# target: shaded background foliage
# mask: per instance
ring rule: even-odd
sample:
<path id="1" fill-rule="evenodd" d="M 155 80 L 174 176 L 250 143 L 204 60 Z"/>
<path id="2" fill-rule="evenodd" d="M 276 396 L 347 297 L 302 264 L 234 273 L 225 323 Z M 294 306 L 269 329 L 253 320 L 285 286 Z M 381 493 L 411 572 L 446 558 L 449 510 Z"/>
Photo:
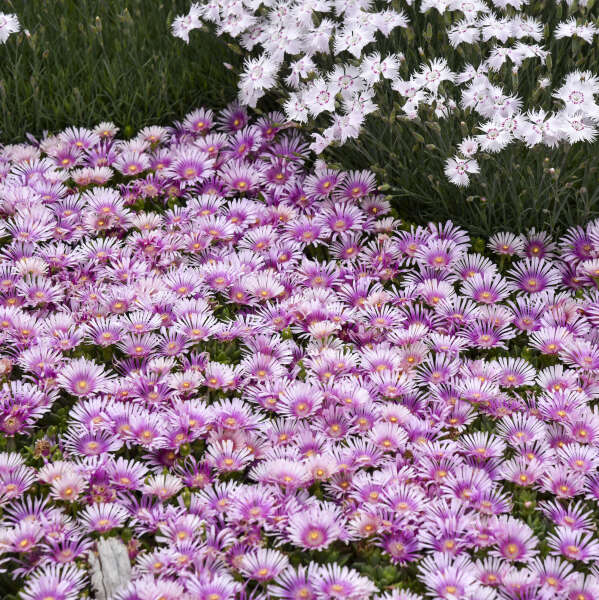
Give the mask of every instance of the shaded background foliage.
<path id="1" fill-rule="evenodd" d="M 229 49 L 225 41 L 206 32 L 195 31 L 189 46 L 171 35 L 168 24 L 177 14 L 188 10 L 189 0 L 10 0 L 3 3 L 2 11 L 16 13 L 30 36 L 21 31 L 0 48 L 0 138 L 3 143 L 21 141 L 27 132 L 39 136 L 44 130 L 58 131 L 68 126 L 92 126 L 103 120 L 112 120 L 129 136 L 144 125 L 171 123 L 199 105 L 222 107 L 235 98 L 236 75 L 222 64 L 238 65 L 240 57 Z"/>
<path id="2" fill-rule="evenodd" d="M 192 32 L 189 46 L 171 35 L 169 25 L 174 16 L 188 12 L 190 0 L 8 0 L 1 10 L 16 13 L 30 36 L 21 31 L 0 48 L 0 141 L 11 144 L 22 140 L 27 132 L 39 137 L 45 130 L 57 131 L 71 125 L 92 126 L 105 119 L 116 123 L 127 138 L 144 125 L 172 123 L 200 104 L 219 109 L 235 99 L 237 74 L 243 63 L 240 48 L 206 30 Z M 498 154 L 482 156 L 481 171 L 468 188 L 459 188 L 448 182 L 443 172 L 444 163 L 464 136 L 477 134 L 478 115 L 468 114 L 464 122 L 454 115 L 438 124 L 431 106 L 417 122 L 403 118 L 394 92 L 378 94 L 379 111 L 369 117 L 360 139 L 326 152 L 324 158 L 345 168 L 372 168 L 392 202 L 396 216 L 411 224 L 450 219 L 483 238 L 499 230 L 523 231 L 531 227 L 550 229 L 555 235 L 574 225 L 599 217 L 599 153 L 596 145 L 580 144 L 555 150 L 540 146 L 532 151 L 517 144 Z M 408 9 L 410 28 L 397 30 L 377 44 L 383 54 L 401 51 L 405 56 L 401 76 L 408 77 L 426 56 L 449 56 L 445 17 L 432 10 L 423 16 L 414 5 Z M 559 58 L 551 70 L 532 60 L 522 68 L 513 89 L 526 98 L 532 95 L 539 77 L 552 73 L 551 90 L 572 67 L 597 71 L 599 48 L 573 40 L 551 40 L 547 47 Z M 567 6 L 550 0 L 539 0 L 531 5 L 531 12 L 542 15 L 550 30 L 569 15 Z M 456 70 L 467 60 L 478 64 L 471 48 L 457 48 L 449 65 Z M 537 90 L 534 102 L 548 110 L 553 106 L 550 91 Z M 280 99 L 273 93 L 261 100 L 259 108 L 266 111 L 278 108 Z M 589 19 L 597 19 L 599 7 L 589 3 Z"/>

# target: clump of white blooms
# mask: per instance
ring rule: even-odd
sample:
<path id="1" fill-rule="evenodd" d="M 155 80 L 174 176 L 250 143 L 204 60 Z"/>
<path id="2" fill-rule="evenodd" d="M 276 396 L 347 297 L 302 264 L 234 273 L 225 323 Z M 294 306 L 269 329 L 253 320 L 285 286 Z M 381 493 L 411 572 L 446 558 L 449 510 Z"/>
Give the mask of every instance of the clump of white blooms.
<path id="1" fill-rule="evenodd" d="M 398 36 L 393 35 L 393 52 L 385 55 L 376 50 L 382 38 L 389 38 L 396 28 L 410 28 L 410 23 L 400 4 L 413 11 L 412 0 L 401 0 L 378 11 L 371 0 L 210 0 L 204 4 L 193 4 L 188 15 L 178 17 L 172 24 L 173 34 L 189 42 L 189 32 L 208 23 L 214 26 L 217 34 L 234 37 L 248 54 L 239 83 L 239 99 L 253 107 L 266 91 L 276 87 L 285 90 L 284 112 L 288 119 L 304 124 L 324 113 L 330 117 L 330 125 L 313 134 L 312 151 L 321 152 L 331 144 L 341 144 L 359 135 L 367 115 L 378 110 L 377 92 L 387 93 L 389 86 L 398 94 L 403 115 L 415 120 L 422 105 L 432 106 L 439 121 L 453 114 L 475 113 L 480 117 L 479 134 L 464 141 L 446 163 L 445 172 L 450 181 L 459 186 L 469 185 L 469 176 L 480 172 L 476 156 L 478 152 L 497 153 L 513 142 L 554 147 L 562 143 L 593 142 L 597 135 L 599 108 L 595 98 L 599 92 L 599 79 L 589 71 L 574 70 L 566 74 L 552 91 L 554 110 L 545 112 L 532 98 L 522 98 L 497 84 L 500 72 L 516 81 L 520 68 L 528 61 L 539 61 L 548 75 L 538 80 L 536 91 L 551 87 L 552 64 L 559 62 L 560 47 L 554 41 L 567 38 L 592 45 L 599 29 L 585 18 L 587 2 L 568 3 L 568 17 L 551 30 L 539 19 L 524 12 L 526 0 L 422 0 L 417 8 L 426 18 L 435 10 L 444 17 L 447 38 L 453 51 L 450 63 L 461 62 L 460 71 L 451 68 L 446 57 L 428 57 L 421 48 L 422 64 L 406 78 L 399 76 L 403 55 Z M 476 56 L 475 65 L 464 57 Z"/>
<path id="2" fill-rule="evenodd" d="M 8 14 L 0 12 L 0 43 L 5 43 L 11 34 L 18 32 L 20 28 L 19 20 L 15 14 Z"/>

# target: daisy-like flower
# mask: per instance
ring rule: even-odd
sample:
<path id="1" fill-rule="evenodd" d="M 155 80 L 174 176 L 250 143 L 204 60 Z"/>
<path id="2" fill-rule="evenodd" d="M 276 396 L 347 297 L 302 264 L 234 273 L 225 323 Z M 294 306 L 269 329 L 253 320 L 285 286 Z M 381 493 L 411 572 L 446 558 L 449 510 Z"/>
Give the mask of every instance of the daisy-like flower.
<path id="1" fill-rule="evenodd" d="M 183 486 L 180 478 L 169 474 L 153 476 L 145 483 L 141 490 L 144 494 L 153 495 L 163 501 L 173 496 L 179 492 Z"/>
<path id="2" fill-rule="evenodd" d="M 319 226 L 326 232 L 330 232 L 331 235 L 341 236 L 351 231 L 360 229 L 365 219 L 364 215 L 360 209 L 350 204 L 342 204 L 336 203 L 323 207 L 323 212 L 315 217 L 314 224 Z"/>
<path id="3" fill-rule="evenodd" d="M 164 174 L 178 179 L 186 186 L 203 181 L 211 176 L 213 172 L 212 168 L 213 164 L 213 160 L 206 154 L 194 149 L 185 149 L 177 153 L 169 167 L 164 170 Z"/>
<path id="4" fill-rule="evenodd" d="M 245 286 L 249 293 L 258 301 L 265 301 L 279 296 L 284 292 L 284 288 L 280 283 L 277 276 L 274 272 L 265 271 L 249 277 L 245 280 Z"/>
<path id="5" fill-rule="evenodd" d="M 25 215 L 19 214 L 7 223 L 6 228 L 7 230 L 15 240 L 27 243 L 35 243 L 47 240 L 51 237 L 55 223 L 51 216 L 44 210 L 39 210 L 33 209 Z"/>
<path id="6" fill-rule="evenodd" d="M 482 469 L 474 469 L 468 466 L 464 466 L 450 474 L 445 478 L 441 487 L 443 495 L 450 498 L 454 497 L 466 504 L 474 503 L 478 502 L 483 495 L 491 490 L 493 484 L 487 473 Z"/>
<path id="7" fill-rule="evenodd" d="M 417 536 L 412 533 L 395 533 L 383 536 L 381 539 L 383 549 L 393 563 L 404 565 L 417 559 L 420 548 Z"/>
<path id="8" fill-rule="evenodd" d="M 467 455 L 479 461 L 483 461 L 501 457 L 505 448 L 505 444 L 502 440 L 491 434 L 485 434 L 480 432 L 461 437 L 460 444 Z"/>
<path id="9" fill-rule="evenodd" d="M 121 527 L 126 520 L 127 512 L 125 508 L 117 504 L 111 504 L 99 503 L 87 507 L 79 517 L 80 522 L 88 529 L 102 533 L 106 532 L 117 527 Z"/>
<path id="10" fill-rule="evenodd" d="M 498 373 L 498 383 L 504 387 L 517 387 L 529 385 L 533 385 L 536 374 L 535 368 L 523 359 L 517 359 L 500 357 L 497 362 L 500 369 Z"/>
<path id="11" fill-rule="evenodd" d="M 59 136 L 62 142 L 63 142 L 78 149 L 88 150 L 93 147 L 99 144 L 100 138 L 95 132 L 82 128 L 71 127 L 63 131 Z"/>
<path id="12" fill-rule="evenodd" d="M 591 514 L 588 510 L 585 512 L 584 503 L 578 502 L 566 508 L 556 501 L 552 502 L 543 502 L 538 505 L 541 511 L 554 523 L 560 527 L 569 528 L 575 531 L 590 531 L 592 528 Z"/>
<path id="13" fill-rule="evenodd" d="M 295 514 L 290 517 L 287 528 L 287 534 L 289 541 L 295 545 L 308 550 L 319 550 L 327 547 L 336 540 L 340 539 L 344 536 L 343 519 L 338 507 L 330 504 L 320 504 L 305 512 Z"/>
<path id="14" fill-rule="evenodd" d="M 123 153 L 116 159 L 113 166 L 125 176 L 135 176 L 140 174 L 149 168 L 149 160 L 147 155 L 142 152 L 131 150 Z M 64 158 L 62 162 L 64 163 Z"/>
<path id="15" fill-rule="evenodd" d="M 322 168 L 317 170 L 315 174 L 307 177 L 304 186 L 306 193 L 317 198 L 329 197 L 335 190 L 338 185 L 343 181 L 345 174 L 335 170 L 323 166 Z"/>
<path id="16" fill-rule="evenodd" d="M 569 343 L 564 347 L 560 355 L 563 361 L 568 364 L 585 370 L 594 371 L 599 370 L 599 346 L 583 340 L 577 340 Z"/>
<path id="17" fill-rule="evenodd" d="M 462 249 L 451 240 L 432 240 L 424 246 L 420 246 L 415 255 L 415 260 L 435 269 L 444 269 L 453 264 L 462 255 Z"/>
<path id="18" fill-rule="evenodd" d="M 513 289 L 533 294 L 538 293 L 557 285 L 561 282 L 561 274 L 547 260 L 534 258 L 532 259 L 526 259 L 518 263 L 507 273 L 507 277 L 512 283 Z"/>
<path id="19" fill-rule="evenodd" d="M 87 576 L 85 572 L 73 564 L 64 565 L 56 564 L 48 564 L 33 574 L 28 581 L 21 595 L 26 600 L 43 600 L 49 598 L 64 600 L 76 600 L 87 583 Z"/>
<path id="20" fill-rule="evenodd" d="M 514 337 L 514 333 L 509 326 L 497 327 L 489 323 L 481 324 L 472 323 L 468 325 L 460 335 L 466 339 L 470 346 L 481 348 L 506 347 L 504 341 Z"/>
<path id="21" fill-rule="evenodd" d="M 437 553 L 426 558 L 419 566 L 419 571 L 426 586 L 436 598 L 441 598 L 445 600 L 453 600 L 462 597 L 472 590 L 476 587 L 474 577 L 471 571 L 469 560 L 465 557 L 459 557 L 454 560 L 446 554 Z"/>
<path id="22" fill-rule="evenodd" d="M 599 560 L 599 543 L 595 540 L 591 534 L 580 531 L 574 531 L 570 528 L 558 527 L 554 533 L 548 536 L 547 541 L 549 547 L 552 555 L 562 556 L 567 559 L 575 561 L 588 562 Z"/>
<path id="23" fill-rule="evenodd" d="M 210 130 L 214 122 L 214 115 L 213 110 L 201 108 L 195 110 L 187 115 L 183 123 L 184 128 L 191 133 L 198 133 L 202 134 Z"/>
<path id="24" fill-rule="evenodd" d="M 38 543 L 43 534 L 40 524 L 36 522 L 26 522 L 17 523 L 15 527 L 8 531 L 6 543 L 8 548 L 13 552 L 27 553 L 32 551 Z"/>
<path id="25" fill-rule="evenodd" d="M 556 326 L 558 327 L 541 327 L 530 336 L 530 342 L 531 347 L 536 348 L 544 354 L 552 355 L 556 355 L 572 343 L 572 335 L 570 331 L 564 327 Z"/>
<path id="26" fill-rule="evenodd" d="M 263 483 L 277 484 L 292 489 L 301 487 L 307 483 L 311 478 L 310 473 L 304 465 L 295 461 L 284 459 L 276 459 L 274 460 L 264 461 L 252 469 L 250 473 L 251 478 Z"/>
<path id="27" fill-rule="evenodd" d="M 573 568 L 571 565 L 553 557 L 548 557 L 543 561 L 537 558 L 532 562 L 532 568 L 537 575 L 542 589 L 546 590 L 550 594 L 555 594 L 564 591 L 570 585 Z"/>
<path id="28" fill-rule="evenodd" d="M 481 275 L 477 274 L 462 283 L 462 292 L 465 296 L 469 297 L 478 302 L 486 304 L 493 304 L 505 299 L 508 295 L 509 285 L 499 274 L 485 274 Z"/>
<path id="29" fill-rule="evenodd" d="M 561 447 L 557 450 L 559 456 L 561 460 L 567 467 L 575 472 L 586 474 L 593 472 L 599 464 L 599 453 L 596 448 L 588 446 L 583 446 L 576 444 L 568 444 Z"/>
<path id="30" fill-rule="evenodd" d="M 518 254 L 523 257 L 534 258 L 553 258 L 556 245 L 551 239 L 547 232 L 538 232 L 533 228 L 526 233 L 520 236 L 520 237 L 524 244 L 524 249 Z"/>
<path id="31" fill-rule="evenodd" d="M 54 479 L 51 484 L 50 491 L 50 497 L 59 500 L 69 502 L 75 502 L 86 487 L 87 483 L 83 476 L 73 470 L 69 470 L 64 474 Z"/>
<path id="32" fill-rule="evenodd" d="M 214 573 L 207 577 L 200 578 L 196 577 L 191 578 L 187 584 L 187 588 L 190 593 L 194 594 L 199 598 L 212 598 L 220 600 L 225 600 L 233 598 L 237 595 L 242 593 L 243 587 L 241 583 L 237 582 L 230 576 L 226 573 Z M 181 598 L 180 594 L 175 597 Z"/>
<path id="33" fill-rule="evenodd" d="M 326 564 L 321 566 L 314 574 L 314 586 L 317 597 L 326 600 L 356 600 L 369 596 L 377 591 L 376 587 L 368 578 L 361 576 L 354 570 L 334 564 Z"/>
<path id="34" fill-rule="evenodd" d="M 297 597 L 312 600 L 315 598 L 315 592 L 312 584 L 313 579 L 312 575 L 315 568 L 315 564 L 310 564 L 307 568 L 303 566 L 299 566 L 296 570 L 289 568 L 281 573 L 268 588 L 269 594 L 285 600 L 291 600 Z"/>
<path id="35" fill-rule="evenodd" d="M 537 418 L 520 413 L 517 413 L 511 416 L 506 417 L 500 422 L 497 428 L 497 433 L 511 445 L 516 446 L 530 443 L 542 440 L 545 434 L 545 424 Z"/>
<path id="36" fill-rule="evenodd" d="M 50 395 L 46 396 L 42 391 L 30 383 L 19 381 L 10 381 L 3 384 L 0 390 L 0 430 L 6 435 L 11 437 L 18 433 L 24 433 L 33 426 L 36 421 L 46 412 L 50 410 L 54 397 Z"/>
<path id="37" fill-rule="evenodd" d="M 499 517 L 495 517 L 492 523 L 493 534 L 496 546 L 496 550 L 493 551 L 493 555 L 512 561 L 525 561 L 533 557 L 536 553 L 536 549 L 537 540 L 533 533 L 532 529 L 522 522 L 509 516 L 503 516 Z"/>
<path id="38" fill-rule="evenodd" d="M 320 408 L 324 397 L 321 391 L 317 388 L 307 383 L 297 382 L 286 389 L 280 396 L 282 413 L 292 417 L 302 419 L 309 418 L 315 414 Z"/>
<path id="39" fill-rule="evenodd" d="M 257 168 L 253 165 L 244 163 L 240 161 L 238 162 L 233 161 L 223 166 L 221 172 L 221 177 L 230 190 L 237 193 L 254 192 L 264 179 L 264 170 L 261 168 Z"/>
<path id="40" fill-rule="evenodd" d="M 207 461 L 220 471 L 224 472 L 241 470 L 252 461 L 252 453 L 246 448 L 235 448 L 234 444 L 232 440 L 223 440 L 221 442 L 210 444 L 206 452 L 206 457 Z"/>
<path id="41" fill-rule="evenodd" d="M 119 488 L 135 490 L 140 488 L 147 473 L 147 469 L 145 465 L 131 460 L 129 461 L 121 457 L 108 464 L 108 475 L 112 482 Z"/>
<path id="42" fill-rule="evenodd" d="M 79 358 L 65 365 L 60 371 L 57 380 L 61 387 L 71 394 L 81 397 L 87 397 L 106 390 L 106 388 L 111 378 L 109 374 L 105 371 L 103 367 L 90 360 Z"/>
<path id="43" fill-rule="evenodd" d="M 158 415 L 144 411 L 140 411 L 132 414 L 129 421 L 126 433 L 127 440 L 135 443 L 150 449 L 155 448 L 162 444 L 162 437 L 160 433 L 160 420 Z"/>
<path id="44" fill-rule="evenodd" d="M 375 182 L 374 175 L 367 171 L 354 171 L 347 174 L 334 194 L 336 199 L 343 200 L 354 200 L 363 198 L 372 193 L 375 188 Z"/>
<path id="45" fill-rule="evenodd" d="M 28 489 L 32 486 L 36 479 L 35 473 L 29 468 L 22 464 L 18 464 L 18 459 L 14 465 L 9 468 L 4 465 L 0 474 L 0 494 L 2 504 L 6 503 L 14 498 L 20 497 Z M 17 456 L 15 453 L 11 456 Z"/>
<path id="46" fill-rule="evenodd" d="M 231 510 L 231 518 L 239 521 L 258 522 L 263 522 L 273 515 L 275 511 L 276 500 L 272 492 L 267 488 L 259 486 L 248 486 L 236 499 L 234 505 Z"/>
<path id="47" fill-rule="evenodd" d="M 263 582 L 271 580 L 275 578 L 289 566 L 288 557 L 277 550 L 265 549 L 260 549 L 250 554 L 246 554 L 243 558 L 239 567 L 242 573 L 244 573 L 248 578 Z"/>
<path id="48" fill-rule="evenodd" d="M 546 470 L 544 477 L 540 482 L 542 488 L 553 493 L 557 498 L 571 498 L 581 493 L 584 485 L 584 476 L 579 472 L 573 472 L 563 466 L 553 466 Z"/>
<path id="49" fill-rule="evenodd" d="M 581 267 L 582 272 L 588 277 L 594 280 L 599 280 L 599 259 L 593 259 L 591 260 L 586 260 L 582 262 Z"/>
<path id="50" fill-rule="evenodd" d="M 122 329 L 117 321 L 113 319 L 105 319 L 101 318 L 95 320 L 87 325 L 86 330 L 86 334 L 92 342 L 100 346 L 109 346 L 119 341 L 121 335 Z"/>
<path id="51" fill-rule="evenodd" d="M 216 121 L 222 130 L 230 133 L 238 131 L 244 128 L 247 124 L 249 119 L 247 109 L 238 103 L 232 104 L 222 111 Z"/>
<path id="52" fill-rule="evenodd" d="M 116 436 L 111 434 L 107 431 L 89 432 L 84 426 L 76 426 L 71 428 L 63 438 L 65 447 L 69 452 L 76 456 L 83 456 L 87 457 L 100 456 L 110 452 L 113 452 L 121 448 L 123 442 Z"/>

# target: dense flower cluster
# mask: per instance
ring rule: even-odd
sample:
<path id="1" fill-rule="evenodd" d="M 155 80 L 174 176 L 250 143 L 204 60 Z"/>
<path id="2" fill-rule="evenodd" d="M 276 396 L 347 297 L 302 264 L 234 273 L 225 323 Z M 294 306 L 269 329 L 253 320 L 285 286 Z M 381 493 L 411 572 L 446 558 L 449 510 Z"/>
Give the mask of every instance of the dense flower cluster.
<path id="1" fill-rule="evenodd" d="M 599 498 L 599 414 L 593 404 L 599 393 L 599 221 L 571 231 L 556 244 L 545 232 L 497 235 L 474 253 L 468 234 L 450 223 L 402 228 L 368 172 L 338 172 L 319 162 L 309 169 L 306 143 L 291 129 L 280 130 L 281 114 L 272 114 L 250 123 L 246 110 L 234 105 L 218 115 L 199 109 L 171 128 L 149 127 L 131 141 L 119 141 L 110 122 L 91 130 L 72 128 L 36 143 L 6 146 L 0 152 L 0 208 L 5 218 L 0 259 L 0 427 L 7 451 L 0 453 L 0 549 L 2 570 L 23 582 L 23 600 L 76 600 L 88 591 L 87 559 L 99 535 L 125 539 L 135 569 L 132 584 L 118 595 L 119 600 L 231 600 L 235 598 L 302 600 L 382 600 L 534 598 L 599 599 L 596 502 Z M 357 566 L 365 547 L 367 555 L 377 548 L 396 580 L 381 584 Z M 413 579 L 401 579 L 412 564 Z"/>
<path id="2" fill-rule="evenodd" d="M 477 152 L 498 152 L 516 140 L 530 147 L 540 144 L 550 147 L 596 140 L 599 108 L 594 98 L 599 94 L 599 79 L 589 71 L 572 70 L 558 80 L 551 64 L 557 65 L 570 50 L 555 41 L 572 37 L 576 43 L 592 44 L 599 29 L 588 17 L 585 1 L 569 8 L 569 18 L 559 23 L 554 31 L 545 31 L 542 15 L 546 4 L 531 5 L 520 0 L 464 1 L 424 0 L 413 8 L 411 0 L 404 2 L 403 9 L 417 10 L 427 20 L 432 12 L 442 15 L 435 23 L 446 30 L 435 35 L 444 37 L 448 46 L 435 49 L 446 54 L 429 56 L 420 48 L 421 65 L 403 78 L 399 71 L 414 37 L 397 38 L 395 28 L 409 28 L 409 21 L 399 3 L 381 3 L 383 8 L 371 2 L 327 0 L 271 2 L 240 2 L 236 0 L 214 0 L 193 4 L 188 15 L 178 17 L 172 25 L 173 34 L 189 42 L 189 32 L 209 22 L 215 26 L 217 34 L 237 38 L 248 56 L 239 83 L 240 100 L 253 106 L 266 91 L 277 86 L 286 90 L 285 112 L 288 119 L 303 123 L 324 113 L 331 115 L 330 127 L 313 135 L 312 149 L 319 152 L 331 144 L 358 137 L 366 116 L 378 110 L 378 93 L 386 97 L 391 88 L 400 98 L 403 113 L 410 119 L 417 119 L 420 106 L 433 105 L 439 121 L 456 112 L 463 116 L 472 110 L 480 116 L 479 135 L 464 140 L 455 156 L 446 160 L 446 176 L 457 185 L 468 185 L 470 175 L 478 173 Z M 545 71 L 528 97 L 521 97 L 517 76 L 528 61 L 538 61 Z M 555 90 L 548 90 L 556 105 L 554 110 L 544 110 L 537 100 L 554 80 Z M 389 45 L 379 44 L 384 38 L 392 38 L 390 53 Z M 451 69 L 448 62 L 448 53 L 456 67 Z"/>

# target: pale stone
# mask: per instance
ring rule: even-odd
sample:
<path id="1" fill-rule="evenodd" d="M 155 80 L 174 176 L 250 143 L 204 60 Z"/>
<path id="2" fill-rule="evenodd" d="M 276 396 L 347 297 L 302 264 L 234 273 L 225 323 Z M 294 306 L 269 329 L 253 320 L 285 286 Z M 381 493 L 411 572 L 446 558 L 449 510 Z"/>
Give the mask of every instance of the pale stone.
<path id="1" fill-rule="evenodd" d="M 97 552 L 90 552 L 89 559 L 91 567 L 91 581 L 96 600 L 110 600 L 112 596 L 126 587 L 131 580 L 131 566 L 126 546 L 122 541 L 116 538 L 99 539 L 97 546 Z"/>

